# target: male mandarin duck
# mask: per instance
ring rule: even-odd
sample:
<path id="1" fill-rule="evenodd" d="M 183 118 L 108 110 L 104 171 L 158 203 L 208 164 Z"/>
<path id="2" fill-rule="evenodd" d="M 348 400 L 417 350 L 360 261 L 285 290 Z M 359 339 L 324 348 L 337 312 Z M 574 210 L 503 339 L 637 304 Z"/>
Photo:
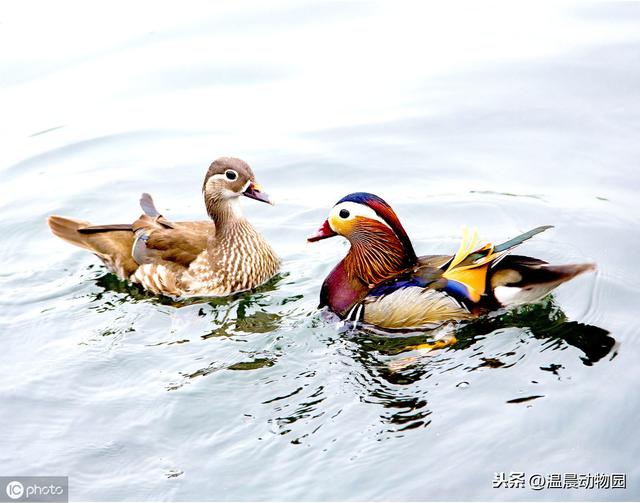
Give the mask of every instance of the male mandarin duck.
<path id="1" fill-rule="evenodd" d="M 551 226 L 538 227 L 499 245 L 486 244 L 480 247 L 476 231 L 471 235 L 466 229 L 462 244 L 454 256 L 439 255 L 418 257 L 406 232 L 392 208 L 380 197 L 367 193 L 354 193 L 343 198 L 333 207 L 328 218 L 317 232 L 307 239 L 311 242 L 339 235 L 348 239 L 351 246 L 345 258 L 336 266 L 323 283 L 320 296 L 320 308 L 327 306 L 342 318 L 391 330 L 424 329 L 434 328 L 448 321 L 470 319 L 499 308 L 534 302 L 542 298 L 557 286 L 583 272 L 596 269 L 593 264 L 551 265 L 541 260 L 523 256 L 509 255 L 512 249 Z"/>
<path id="2" fill-rule="evenodd" d="M 219 158 L 211 164 L 206 174 L 202 188 L 207 212 L 211 220 L 175 222 L 168 220 L 157 211 L 149 194 L 143 194 L 140 201 L 144 214 L 132 224 L 92 226 L 89 222 L 57 216 L 49 216 L 48 223 L 53 233 L 64 240 L 94 253 L 120 278 L 139 284 L 155 294 L 162 294 L 173 297 L 214 296 L 225 296 L 257 287 L 275 275 L 279 267 L 280 260 L 266 241 L 242 215 L 239 198 L 243 196 L 271 204 L 268 196 L 255 181 L 254 173 L 247 163 L 237 158 Z"/>

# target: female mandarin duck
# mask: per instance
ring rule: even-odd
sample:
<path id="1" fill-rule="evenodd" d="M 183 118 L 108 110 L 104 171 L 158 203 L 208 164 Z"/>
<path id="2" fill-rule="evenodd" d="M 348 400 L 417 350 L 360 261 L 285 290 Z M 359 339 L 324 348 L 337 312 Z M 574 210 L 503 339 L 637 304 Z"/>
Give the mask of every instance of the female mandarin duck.
<path id="1" fill-rule="evenodd" d="M 465 232 L 462 244 L 454 256 L 416 256 L 411 241 L 391 207 L 378 196 L 367 193 L 354 193 L 343 198 L 333 207 L 328 218 L 317 232 L 307 239 L 312 242 L 338 235 L 347 238 L 351 245 L 349 252 L 327 277 L 322 287 L 320 307 L 327 306 L 342 318 L 357 322 L 362 322 L 385 329 L 425 329 L 434 328 L 447 321 L 469 319 L 501 307 L 534 302 L 540 299 L 557 286 L 583 272 L 595 269 L 594 264 L 581 264 L 554 266 L 538 259 L 507 254 L 522 242 L 552 226 L 539 227 L 496 246 L 489 244 L 479 247 L 477 233 Z"/>
<path id="2" fill-rule="evenodd" d="M 242 215 L 239 198 L 244 196 L 271 204 L 267 195 L 261 191 L 248 164 L 237 158 L 220 158 L 212 163 L 204 179 L 203 191 L 206 208 L 211 221 L 172 222 L 164 218 L 156 209 L 150 196 L 144 193 L 140 201 L 144 214 L 131 225 L 92 226 L 89 222 L 51 215 L 48 222 L 53 233 L 64 240 L 93 252 L 119 277 L 141 285 L 151 292 L 176 297 L 203 296 L 224 296 L 257 287 L 275 275 L 279 267 L 279 259 L 266 241 Z"/>

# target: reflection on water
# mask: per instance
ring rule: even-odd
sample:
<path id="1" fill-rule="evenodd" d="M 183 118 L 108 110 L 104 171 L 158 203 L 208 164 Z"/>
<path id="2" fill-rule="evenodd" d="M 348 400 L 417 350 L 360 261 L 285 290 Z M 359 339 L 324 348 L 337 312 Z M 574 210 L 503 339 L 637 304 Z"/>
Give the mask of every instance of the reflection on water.
<path id="1" fill-rule="evenodd" d="M 383 409 L 380 414 L 382 420 L 391 425 L 385 433 L 398 432 L 429 425 L 432 411 L 428 406 L 427 394 L 422 391 L 413 395 L 407 387 L 419 381 L 425 381 L 440 373 L 449 372 L 457 368 L 447 365 L 451 352 L 470 351 L 474 345 L 507 328 L 518 328 L 518 332 L 510 335 L 515 338 L 533 338 L 543 341 L 539 351 L 561 351 L 568 345 L 578 348 L 582 354 L 577 356 L 583 364 L 590 366 L 610 354 L 616 341 L 605 329 L 568 320 L 550 295 L 543 301 L 537 304 L 518 307 L 507 312 L 483 317 L 477 320 L 449 329 L 449 333 L 444 335 L 441 329 L 437 331 L 438 341 L 447 341 L 443 344 L 433 344 L 434 333 L 384 336 L 362 330 L 358 332 L 348 330 L 353 346 L 351 353 L 361 372 L 355 380 L 363 387 L 363 402 L 381 405 Z M 476 353 L 473 361 L 459 367 L 458 371 L 462 373 L 486 369 L 513 368 L 526 355 L 523 350 L 511 350 L 491 356 L 482 351 Z M 520 403 L 544 396 L 542 395 L 508 400 L 507 403 Z M 555 372 L 562 367 L 551 364 L 549 368 L 540 366 L 541 371 Z"/>
<path id="2" fill-rule="evenodd" d="M 457 390 L 471 387 L 471 376 L 478 372 L 515 370 L 531 353 L 530 341 L 539 341 L 536 352 L 561 355 L 568 346 L 576 349 L 572 356 L 587 367 L 614 355 L 615 339 L 603 328 L 570 320 L 551 295 L 539 303 L 494 313 L 466 323 L 453 323 L 432 331 L 387 334 L 364 327 L 356 328 L 336 322 L 332 314 L 315 311 L 316 299 L 293 293 L 286 286 L 294 284 L 286 271 L 256 290 L 220 299 L 196 299 L 178 300 L 150 295 L 140 288 L 103 271 L 104 267 L 91 264 L 80 276 L 94 286 L 88 294 L 88 309 L 104 314 L 115 314 L 108 327 L 98 329 L 99 337 L 109 339 L 109 348 L 113 348 L 134 334 L 138 324 L 120 312 L 136 306 L 162 306 L 170 316 L 189 310 L 186 328 L 173 328 L 160 340 L 146 344 L 150 347 L 181 347 L 197 341 L 213 344 L 224 339 L 235 345 L 237 350 L 220 352 L 216 360 L 203 351 L 194 352 L 191 361 L 180 358 L 180 368 L 174 368 L 164 390 L 177 394 L 187 385 L 206 379 L 224 379 L 225 372 L 272 370 L 282 377 L 255 377 L 265 390 L 259 402 L 260 412 L 244 415 L 252 421 L 264 421 L 267 433 L 284 438 L 292 445 L 314 445 L 324 442 L 323 430 L 339 420 L 348 402 L 336 401 L 336 393 L 320 382 L 317 371 L 305 367 L 289 376 L 286 348 L 280 343 L 282 331 L 293 325 L 304 331 L 320 327 L 334 334 L 320 340 L 331 359 L 340 359 L 349 368 L 343 383 L 374 414 L 369 419 L 374 441 L 387 443 L 431 426 L 442 412 L 435 399 L 442 377 L 447 376 Z M 547 373 L 560 380 L 570 361 L 552 362 L 537 367 L 538 377 L 530 369 L 525 372 L 533 384 L 543 380 Z M 527 393 L 522 396 L 506 396 L 502 403 L 527 406 L 546 397 L 546 393 Z M 511 343 L 495 352 L 484 347 L 488 341 L 506 333 Z M 271 340 L 271 347 L 242 347 L 250 340 L 263 336 Z M 182 477 L 183 469 L 173 469 L 165 473 L 166 478 Z M 90 337 L 78 343 L 85 346 L 96 341 Z"/>
<path id="3" fill-rule="evenodd" d="M 286 281 L 287 273 L 280 273 L 255 290 L 240 293 L 224 298 L 203 298 L 173 299 L 169 297 L 152 295 L 139 286 L 120 279 L 111 272 L 97 276 L 95 283 L 101 290 L 91 292 L 88 296 L 91 300 L 89 308 L 101 312 L 116 311 L 126 304 L 141 302 L 166 306 L 176 310 L 190 306 L 198 309 L 193 313 L 203 320 L 204 324 L 188 338 L 154 342 L 148 346 L 158 346 L 190 343 L 195 335 L 202 340 L 222 337 L 242 341 L 245 337 L 257 334 L 269 334 L 278 330 L 284 320 L 292 317 L 299 308 L 294 304 L 304 296 L 292 295 L 281 297 L 275 305 L 269 294 L 277 291 L 280 284 Z M 279 352 L 275 351 L 267 353 L 259 351 L 252 352 L 242 351 L 244 360 L 234 361 L 212 361 L 204 366 L 198 362 L 198 369 L 178 373 L 182 380 L 167 384 L 167 390 L 176 391 L 191 380 L 204 377 L 221 370 L 254 370 L 275 365 Z M 100 336 L 118 339 L 135 330 L 135 324 L 125 328 L 115 329 L 111 328 L 100 331 Z M 92 264 L 87 270 L 95 269 Z M 99 272 L 105 267 L 99 266 Z"/>
<path id="4" fill-rule="evenodd" d="M 376 351 L 383 355 L 394 355 L 418 348 L 426 348 L 430 354 L 443 347 L 448 347 L 453 350 L 465 349 L 493 333 L 508 327 L 521 328 L 523 336 L 531 336 L 537 339 L 546 340 L 545 348 L 561 350 L 566 343 L 579 349 L 585 354 L 579 358 L 586 365 L 591 365 L 609 354 L 615 344 L 615 339 L 609 335 L 608 331 L 598 327 L 567 320 L 566 316 L 554 301 L 551 295 L 539 303 L 517 307 L 505 312 L 493 313 L 470 322 L 449 325 L 435 331 L 425 332 L 420 334 L 376 336 L 377 331 L 367 331 L 365 326 L 360 336 L 355 338 L 367 352 Z M 498 360 L 486 361 L 486 366 L 503 366 Z M 347 333 L 353 337 L 356 332 L 351 328 Z M 431 342 L 436 337 L 437 343 Z"/>
<path id="5" fill-rule="evenodd" d="M 518 346 L 519 339 L 540 339 L 539 352 L 562 351 L 569 345 L 581 351 L 575 356 L 585 365 L 590 366 L 611 354 L 616 342 L 605 329 L 568 320 L 551 296 L 541 303 L 517 308 L 456 327 L 448 339 L 439 333 L 439 340 L 449 340 L 453 342 L 428 350 L 412 348 L 427 346 L 433 339 L 433 333 L 405 336 L 395 334 L 386 336 L 361 330 L 357 332 L 349 331 L 339 342 L 339 353 L 351 359 L 349 379 L 363 403 L 374 406 L 383 426 L 377 432 L 378 440 L 404 436 L 406 431 L 429 426 L 436 411 L 430 403 L 429 394 L 437 390 L 428 383 L 444 373 L 459 375 L 456 387 L 465 388 L 470 384 L 462 378 L 467 374 L 487 369 L 506 369 L 514 367 L 525 357 L 530 348 Z M 308 382 L 283 395 L 270 398 L 261 403 L 270 407 L 269 421 L 272 433 L 290 437 L 293 444 L 308 442 L 323 426 L 322 418 L 327 412 L 324 402 L 329 398 L 323 385 L 315 387 Z M 498 334 L 506 328 L 514 329 L 509 336 L 514 339 L 514 348 L 492 355 L 481 349 L 470 354 L 473 346 Z M 276 359 L 259 358 L 251 362 L 243 362 L 227 368 L 253 369 L 278 364 Z M 517 404 L 535 400 L 546 395 L 529 395 L 508 399 L 504 403 Z M 550 364 L 538 367 L 541 373 L 551 372 L 556 375 L 563 365 Z M 187 377 L 191 378 L 205 375 L 222 368 L 211 366 Z M 314 371 L 304 371 L 295 378 L 305 380 L 315 378 Z M 458 353 L 465 355 L 463 364 L 451 356 Z M 331 418 L 337 417 L 342 409 L 338 409 Z M 421 384 L 419 388 L 411 387 L 417 383 Z"/>
<path id="6" fill-rule="evenodd" d="M 219 298 L 201 298 L 197 297 L 181 299 L 175 299 L 162 295 L 155 295 L 145 290 L 141 285 L 129 282 L 121 279 L 113 273 L 109 272 L 97 278 L 96 284 L 104 290 L 91 295 L 94 301 L 102 301 L 104 292 L 114 292 L 126 295 L 120 297 L 120 302 L 124 302 L 139 301 L 143 300 L 172 306 L 177 308 L 195 304 L 207 303 L 212 306 L 222 306 L 227 305 L 232 301 L 236 299 L 242 299 L 249 303 L 241 305 L 247 307 L 253 302 L 256 302 L 265 296 L 256 297 L 256 294 L 269 292 L 274 290 L 278 287 L 278 283 L 286 277 L 286 274 L 278 274 L 259 287 L 249 292 L 244 292 L 236 294 L 232 296 Z M 93 269 L 95 265 L 90 265 L 87 269 Z"/>

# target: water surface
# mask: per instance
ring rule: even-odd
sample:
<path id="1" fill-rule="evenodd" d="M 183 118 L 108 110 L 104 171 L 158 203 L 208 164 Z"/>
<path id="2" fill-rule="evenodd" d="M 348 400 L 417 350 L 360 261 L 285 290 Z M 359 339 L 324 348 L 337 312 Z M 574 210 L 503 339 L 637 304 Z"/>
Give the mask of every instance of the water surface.
<path id="1" fill-rule="evenodd" d="M 148 2 L 106 11 L 81 3 L 64 7 L 58 2 L 33 10 L 16 3 L 0 13 L 0 234 L 2 238 L 0 281 L 0 466 L 4 475 L 69 475 L 72 500 L 422 499 L 639 499 L 640 491 L 637 426 L 640 344 L 637 320 L 640 274 L 637 268 L 640 106 L 640 5 L 635 3 L 459 4 L 303 3 L 188 4 L 168 10 Z M 430 334 L 390 339 L 366 332 L 346 333 L 316 310 L 320 283 L 348 248 L 339 238 L 308 246 L 304 237 L 316 229 L 337 199 L 352 191 L 376 192 L 393 205 L 421 254 L 455 252 L 463 225 L 477 226 L 483 237 L 499 242 L 541 224 L 556 226 L 523 246 L 521 252 L 557 263 L 595 261 L 599 271 L 562 286 L 546 302 L 461 328 L 456 345 L 429 353 L 406 348 L 430 340 Z M 257 291 L 213 302 L 178 305 L 151 297 L 111 277 L 95 257 L 53 238 L 44 223 L 48 214 L 76 216 L 98 223 L 128 222 L 139 215 L 138 194 L 150 191 L 164 214 L 175 219 L 203 218 L 201 182 L 209 162 L 222 154 L 246 158 L 277 204 L 274 208 L 244 200 L 246 213 L 284 259 L 281 275 Z M 626 473 L 627 490 L 527 490 L 491 488 L 495 471 L 535 473 Z"/>

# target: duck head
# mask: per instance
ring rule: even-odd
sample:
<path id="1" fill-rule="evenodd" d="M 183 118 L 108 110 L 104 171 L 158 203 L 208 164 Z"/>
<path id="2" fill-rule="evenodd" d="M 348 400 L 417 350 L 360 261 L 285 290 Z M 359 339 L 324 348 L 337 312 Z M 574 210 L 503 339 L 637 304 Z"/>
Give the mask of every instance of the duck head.
<path id="1" fill-rule="evenodd" d="M 222 157 L 213 162 L 206 173 L 203 185 L 203 193 L 208 214 L 217 223 L 232 215 L 237 217 L 241 216 L 239 201 L 240 196 L 245 196 L 249 198 L 268 203 L 273 204 L 268 195 L 262 191 L 261 187 L 255 180 L 255 176 L 249 165 L 240 159 L 229 157 Z"/>
<path id="2" fill-rule="evenodd" d="M 348 195 L 340 200 L 331 210 L 329 216 L 315 234 L 308 237 L 309 243 L 339 235 L 349 240 L 351 247 L 342 264 L 345 272 L 352 280 L 358 280 L 370 288 L 375 285 L 398 274 L 415 265 L 417 260 L 411 241 L 392 208 L 383 199 L 373 194 L 360 192 Z"/>

